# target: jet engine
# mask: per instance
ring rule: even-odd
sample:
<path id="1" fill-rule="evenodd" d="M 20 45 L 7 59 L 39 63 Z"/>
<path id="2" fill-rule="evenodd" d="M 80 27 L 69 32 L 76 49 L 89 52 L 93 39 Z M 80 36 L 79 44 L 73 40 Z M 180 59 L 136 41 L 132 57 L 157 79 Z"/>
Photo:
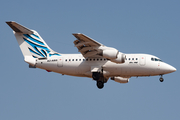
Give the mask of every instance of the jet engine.
<path id="1" fill-rule="evenodd" d="M 107 49 L 103 50 L 103 57 L 107 58 L 108 59 L 116 59 L 119 52 L 119 51 L 113 48 L 109 49 Z"/>
<path id="2" fill-rule="evenodd" d="M 117 77 L 111 77 L 111 80 L 114 80 L 115 82 L 124 83 L 128 83 L 129 82 L 129 78 Z"/>
<path id="3" fill-rule="evenodd" d="M 111 61 L 119 64 L 120 63 L 124 63 L 126 58 L 126 55 L 120 52 L 119 52 L 116 59 L 111 59 Z"/>
<path id="4" fill-rule="evenodd" d="M 126 58 L 126 55 L 120 52 L 116 49 L 112 48 L 108 49 L 103 50 L 102 55 L 104 58 L 110 59 L 110 61 L 117 63 L 124 63 Z"/>

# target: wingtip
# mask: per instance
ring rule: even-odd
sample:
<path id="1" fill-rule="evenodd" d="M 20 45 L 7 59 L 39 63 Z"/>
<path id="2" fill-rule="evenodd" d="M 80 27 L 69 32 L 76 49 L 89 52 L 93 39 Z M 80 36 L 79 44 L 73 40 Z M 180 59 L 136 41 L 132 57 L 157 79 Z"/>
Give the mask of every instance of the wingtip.
<path id="1" fill-rule="evenodd" d="M 74 35 L 81 34 L 83 33 L 72 33 Z"/>
<path id="2" fill-rule="evenodd" d="M 8 23 L 12 23 L 16 21 L 6 21 L 7 25 Z"/>

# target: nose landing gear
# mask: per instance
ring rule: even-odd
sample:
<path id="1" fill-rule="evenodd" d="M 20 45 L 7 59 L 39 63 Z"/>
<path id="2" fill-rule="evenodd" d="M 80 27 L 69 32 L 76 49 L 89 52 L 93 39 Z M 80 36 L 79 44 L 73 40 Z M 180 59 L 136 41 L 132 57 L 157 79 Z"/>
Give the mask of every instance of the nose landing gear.
<path id="1" fill-rule="evenodd" d="M 164 77 L 163 79 L 162 74 L 160 78 L 159 77 L 160 82 L 163 82 L 164 81 Z"/>

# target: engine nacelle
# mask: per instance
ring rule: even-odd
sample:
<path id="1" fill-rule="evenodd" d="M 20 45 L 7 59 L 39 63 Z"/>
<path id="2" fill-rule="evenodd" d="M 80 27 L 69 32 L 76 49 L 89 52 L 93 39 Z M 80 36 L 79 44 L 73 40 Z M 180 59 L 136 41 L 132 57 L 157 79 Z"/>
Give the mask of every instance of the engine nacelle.
<path id="1" fill-rule="evenodd" d="M 126 55 L 120 52 L 118 53 L 120 54 L 118 54 L 116 59 L 111 59 L 112 62 L 119 63 L 124 63 L 126 58 Z"/>
<path id="2" fill-rule="evenodd" d="M 124 63 L 126 58 L 125 54 L 122 53 L 117 50 L 118 49 L 112 48 L 107 49 L 103 50 L 102 55 L 103 57 L 109 59 L 113 62 L 118 63 Z"/>
<path id="3" fill-rule="evenodd" d="M 128 83 L 129 82 L 129 78 L 117 77 L 111 77 L 111 80 L 114 80 L 115 82 L 124 83 Z"/>
<path id="4" fill-rule="evenodd" d="M 103 50 L 103 53 L 102 54 L 104 58 L 111 59 L 116 59 L 119 52 L 119 51 L 113 48 L 109 48 L 111 49 L 107 49 Z"/>

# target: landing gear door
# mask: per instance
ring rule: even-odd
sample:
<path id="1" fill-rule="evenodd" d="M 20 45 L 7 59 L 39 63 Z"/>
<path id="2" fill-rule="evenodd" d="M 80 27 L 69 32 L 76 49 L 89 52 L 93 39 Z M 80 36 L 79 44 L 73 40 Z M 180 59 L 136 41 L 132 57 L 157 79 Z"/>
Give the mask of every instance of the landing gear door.
<path id="1" fill-rule="evenodd" d="M 140 56 L 140 65 L 143 66 L 146 64 L 146 57 L 144 56 Z"/>
<path id="2" fill-rule="evenodd" d="M 92 74 L 94 72 L 101 72 L 101 66 L 91 66 L 91 70 Z"/>
<path id="3" fill-rule="evenodd" d="M 61 58 L 58 58 L 57 63 L 58 68 L 59 67 L 63 67 L 63 57 L 59 57 Z"/>

